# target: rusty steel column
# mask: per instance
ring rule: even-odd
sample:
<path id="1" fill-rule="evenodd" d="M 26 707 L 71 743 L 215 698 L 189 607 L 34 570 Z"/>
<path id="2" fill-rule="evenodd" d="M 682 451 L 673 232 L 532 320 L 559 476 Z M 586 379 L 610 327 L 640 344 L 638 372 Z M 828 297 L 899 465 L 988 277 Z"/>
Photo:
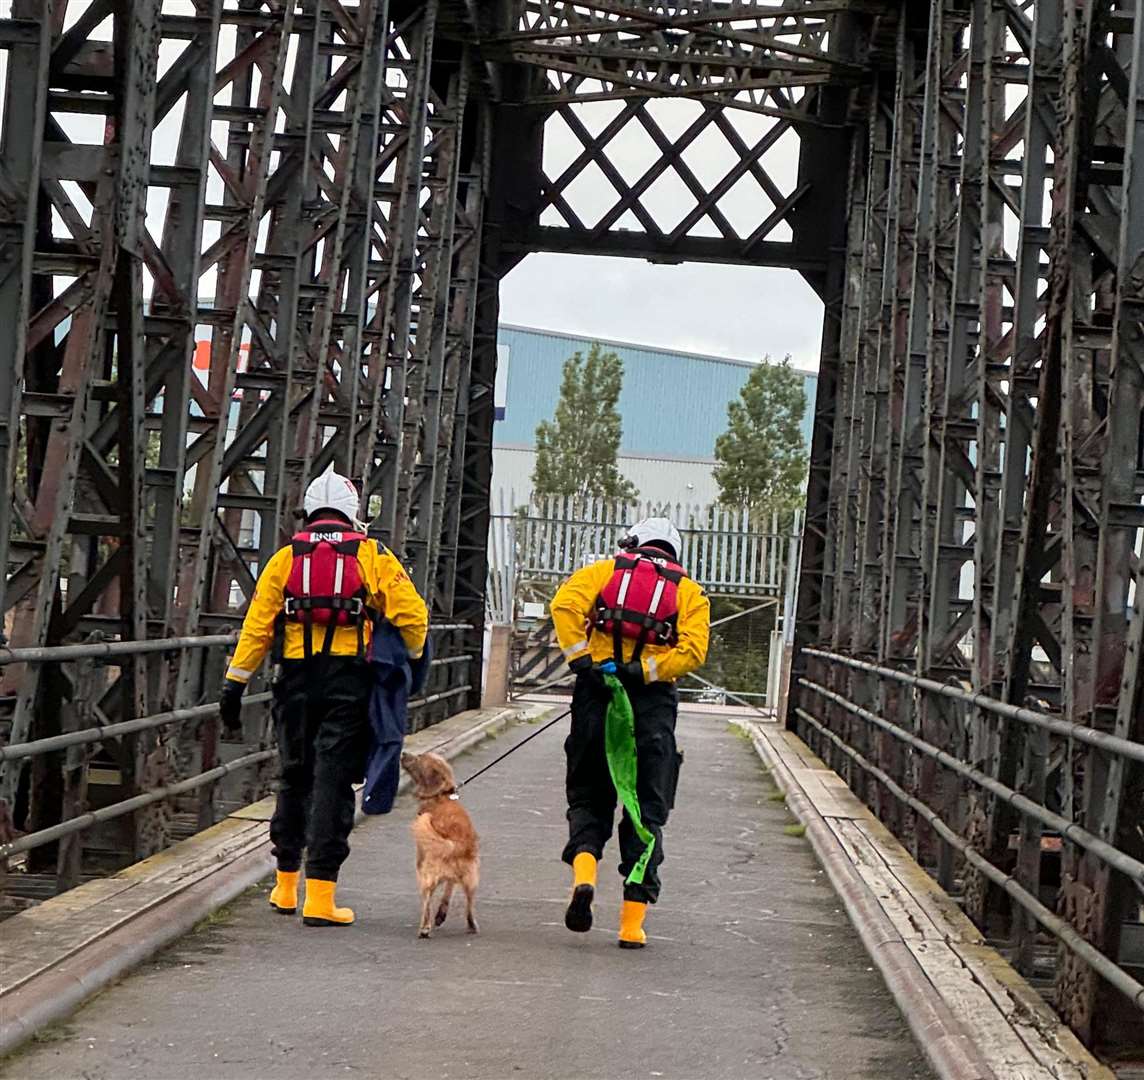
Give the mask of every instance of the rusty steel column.
<path id="1" fill-rule="evenodd" d="M 854 261 L 848 252 L 849 235 L 847 216 L 851 193 L 861 188 L 865 172 L 853 164 L 852 157 L 862 152 L 863 140 L 854 136 L 827 138 L 823 130 L 812 128 L 802 131 L 798 178 L 802 189 L 812 193 L 792 215 L 793 244 L 827 253 L 822 269 L 803 273 L 824 304 L 814 428 L 809 453 L 809 465 L 791 675 L 792 680 L 807 669 L 801 647 L 830 637 L 839 618 L 848 617 L 844 608 L 838 608 L 837 587 L 846 558 L 839 522 L 845 513 L 844 482 L 834 476 L 836 464 L 844 461 L 850 433 L 837 419 L 838 403 L 845 400 L 850 375 L 848 335 L 854 314 L 849 298 L 854 285 L 846 273 Z M 842 123 L 850 108 L 849 96 L 826 87 L 813 103 L 817 119 L 828 128 Z M 860 18 L 839 15 L 840 57 L 858 56 L 867 43 L 870 26 Z M 797 695 L 791 697 L 786 720 L 790 727 L 797 728 Z"/>
<path id="2" fill-rule="evenodd" d="M 921 416 L 907 416 L 907 394 L 910 288 L 914 271 L 925 88 L 925 27 L 913 22 L 908 4 L 900 7 L 896 28 L 892 158 L 877 350 L 879 408 L 874 431 L 872 478 L 868 494 L 865 570 L 863 584 L 864 650 L 879 660 L 903 653 L 914 639 L 917 624 L 906 625 L 910 576 L 905 567 L 897 565 L 898 519 L 910 517 L 914 500 L 898 488 L 913 478 L 902 470 L 902 441 Z M 913 698 L 898 687 L 881 683 L 877 689 L 877 706 L 884 715 L 912 724 Z M 889 774 L 905 781 L 906 757 L 894 743 L 883 740 L 882 753 L 887 759 Z M 895 827 L 909 844 L 916 838 L 915 821 L 895 808 Z M 903 621 L 894 624 L 893 612 Z"/>
<path id="3" fill-rule="evenodd" d="M 379 537 L 399 551 L 408 514 L 408 497 L 403 504 L 399 488 L 400 465 L 404 455 L 407 390 L 415 361 L 412 349 L 419 327 L 414 318 L 419 276 L 429 247 L 421 204 L 426 186 L 426 142 L 430 115 L 437 0 L 429 0 L 422 10 L 411 18 L 411 26 L 402 29 L 411 54 L 406 67 L 408 82 L 404 120 L 399 137 L 403 143 L 399 168 L 395 170 L 395 204 L 389 241 L 391 249 L 389 272 L 380 327 L 380 344 L 384 352 L 388 383 L 384 374 L 376 390 L 385 392 L 375 400 L 373 430 L 381 423 L 384 432 L 372 451 L 365 455 L 363 473 L 364 495 L 380 495 L 380 516 L 375 523 Z"/>
<path id="4" fill-rule="evenodd" d="M 417 331 L 411 355 L 406 388 L 407 402 L 403 417 L 402 450 L 398 464 L 397 511 L 392 542 L 402 551 L 418 590 L 424 594 L 435 577 L 435 568 L 428 564 L 430 540 L 438 525 L 433 514 L 444 380 L 446 331 L 454 257 L 454 240 L 461 160 L 461 140 L 470 80 L 467 60 L 463 57 L 457 69 L 441 76 L 447 83 L 442 96 L 435 95 L 426 183 L 429 191 L 427 234 L 422 266 Z"/>
<path id="5" fill-rule="evenodd" d="M 453 618 L 461 494 L 466 456 L 466 425 L 484 207 L 490 166 L 490 110 L 482 103 L 476 106 L 469 139 L 462 142 L 462 160 L 453 237 L 452 291 L 444 331 L 444 370 L 435 469 L 427 564 L 432 575 L 426 597 L 432 611 L 446 618 Z"/>
<path id="6" fill-rule="evenodd" d="M 0 579 L 0 611 L 6 616 L 0 630 L 9 633 L 8 611 L 33 585 L 42 561 L 42 546 L 34 541 L 21 544 L 18 532 L 25 532 L 29 507 L 20 505 L 16 480 L 25 446 L 21 447 L 20 427 L 29 320 L 33 302 L 33 267 L 39 211 L 40 174 L 54 15 L 52 3 L 15 0 L 12 11 L 14 27 L 6 50 L 9 69 L 23 72 L 22 77 L 7 80 L 3 105 L 3 138 L 0 147 L 8 182 L 0 202 L 0 325 L 9 328 L 0 341 L 0 480 L 13 497 L 0 501 L 0 566 L 7 571 Z"/>
<path id="7" fill-rule="evenodd" d="M 981 609 L 975 600 L 982 587 L 977 576 L 966 598 L 962 581 L 965 565 L 974 559 L 976 537 L 989 526 L 983 482 L 984 470 L 975 414 L 990 415 L 977 378 L 977 349 L 982 344 L 977 297 L 983 264 L 981 234 L 984 159 L 989 149 L 982 131 L 986 86 L 985 65 L 986 53 L 985 0 L 974 0 L 969 10 L 959 71 L 965 71 L 966 87 L 963 103 L 949 102 L 951 114 L 960 117 L 961 150 L 955 196 L 953 252 L 944 347 L 934 351 L 929 408 L 931 431 L 926 443 L 927 479 L 931 487 L 929 546 L 922 569 L 928 576 L 924 633 L 923 672 L 937 675 L 942 668 L 950 678 L 965 678 L 964 665 L 968 663 L 970 683 L 980 689 L 979 660 L 976 650 L 966 659 L 958 646 L 968 636 L 972 637 Z M 926 701 L 922 707 L 942 710 L 942 728 L 950 742 L 968 754 L 970 732 L 965 710 L 947 704 Z M 943 807 L 962 826 L 971 793 L 948 773 L 944 781 L 951 786 Z M 948 859 L 943 866 L 944 886 L 951 887 L 955 873 L 967 870 Z M 972 525 L 973 539 L 966 540 L 967 526 Z"/>
<path id="8" fill-rule="evenodd" d="M 230 121 L 227 159 L 213 151 L 212 162 L 221 175 L 232 204 L 216 211 L 224 225 L 218 240 L 204 253 L 202 271 L 219 266 L 213 312 L 208 381 L 202 401 L 203 422 L 189 452 L 195 463 L 195 483 L 188 526 L 198 534 L 190 548 L 180 589 L 186 633 L 198 633 L 213 602 L 212 572 L 218 558 L 229 562 L 231 571 L 240 569 L 232 539 L 229 545 L 216 509 L 226 474 L 228 434 L 244 339 L 256 316 L 250 293 L 257 259 L 264 247 L 260 234 L 270 192 L 276 128 L 285 91 L 285 70 L 295 29 L 296 3 L 287 0 L 280 11 L 242 21 L 236 43 L 236 54 L 216 79 L 216 86 L 231 86 L 231 107 L 215 106 L 214 119 Z M 255 97 L 252 76 L 256 61 L 261 75 Z M 283 157 L 278 167 L 289 167 L 289 158 Z M 305 32 L 305 15 L 300 29 Z"/>
<path id="9" fill-rule="evenodd" d="M 966 106 L 975 89 L 963 90 L 961 82 L 969 64 L 969 14 L 941 0 L 932 9 L 927 78 L 932 85 L 933 109 L 927 113 L 932 148 L 922 167 L 933 171 L 930 200 L 924 345 L 921 358 L 925 371 L 917 467 L 921 484 L 917 610 L 918 636 L 915 672 L 935 678 L 960 677 L 965 671 L 961 653 L 953 650 L 962 637 L 971 607 L 960 598 L 961 570 L 971 551 L 962 544 L 966 483 L 972 472 L 968 459 L 942 460 L 941 452 L 948 429 L 945 411 L 951 390 L 963 393 L 968 359 L 963 351 L 957 363 L 950 362 L 951 331 L 956 314 L 951 308 L 958 242 L 962 240 L 962 283 L 970 281 L 972 233 L 960 233 L 957 214 L 966 140 Z M 961 788 L 955 775 L 933 764 L 914 766 L 918 795 L 948 821 L 960 823 Z M 937 699 L 924 698 L 918 702 L 918 729 L 925 739 L 953 748 L 963 746 L 961 708 Z M 954 850 L 928 829 L 920 829 L 914 842 L 944 888 L 954 888 Z M 954 476 L 944 469 L 957 465 Z"/>
<path id="10" fill-rule="evenodd" d="M 1131 21 L 1110 5 L 1096 4 L 1066 42 L 1066 92 L 1074 95 L 1062 122 L 1064 146 L 1075 169 L 1074 222 L 1069 263 L 1073 276 L 1068 296 L 1059 296 L 1065 324 L 1061 327 L 1063 398 L 1061 468 L 1064 474 L 1065 708 L 1080 721 L 1122 737 L 1144 741 L 1144 701 L 1140 693 L 1143 596 L 1137 549 L 1144 516 L 1141 500 L 1141 423 L 1144 394 L 1144 5 L 1137 0 Z M 1087 851 L 1067 845 L 1062 874 L 1063 910 L 1080 932 L 1107 956 L 1119 956 L 1122 925 L 1140 912 L 1140 888 Z M 1139 811 L 1144 784 L 1141 766 L 1088 748 L 1075 754 L 1084 781 L 1078 788 L 1076 812 L 1095 835 L 1137 856 L 1144 854 Z M 1072 955 L 1063 955 L 1057 979 L 1057 999 L 1067 1021 L 1087 1039 L 1108 1043 L 1133 1020 L 1133 1010 Z M 1110 210 L 1116 213 L 1115 239 L 1093 242 L 1093 223 Z M 1047 334 L 1055 328 L 1051 301 Z"/>

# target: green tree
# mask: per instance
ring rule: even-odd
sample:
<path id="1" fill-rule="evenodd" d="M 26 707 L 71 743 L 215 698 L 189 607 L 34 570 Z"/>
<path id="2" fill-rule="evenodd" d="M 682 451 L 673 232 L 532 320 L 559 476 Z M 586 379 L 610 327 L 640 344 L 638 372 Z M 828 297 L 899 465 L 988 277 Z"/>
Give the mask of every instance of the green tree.
<path id="1" fill-rule="evenodd" d="M 555 495 L 615 498 L 633 500 L 639 495 L 635 487 L 620 474 L 617 462 L 622 434 L 622 420 L 617 407 L 623 380 L 623 363 L 616 353 L 603 351 L 598 343 L 593 343 L 585 359 L 579 351 L 565 361 L 560 396 L 553 419 L 541 422 L 536 429 L 537 458 L 532 478 L 535 492 L 540 495 Z"/>
<path id="2" fill-rule="evenodd" d="M 789 354 L 780 364 L 771 363 L 769 356 L 752 371 L 738 398 L 728 404 L 728 429 L 716 440 L 714 475 L 720 490 L 720 501 L 727 505 L 745 506 L 756 512 L 785 514 L 803 504 L 808 459 L 801 432 L 801 423 L 807 406 L 801 374 L 791 369 Z"/>

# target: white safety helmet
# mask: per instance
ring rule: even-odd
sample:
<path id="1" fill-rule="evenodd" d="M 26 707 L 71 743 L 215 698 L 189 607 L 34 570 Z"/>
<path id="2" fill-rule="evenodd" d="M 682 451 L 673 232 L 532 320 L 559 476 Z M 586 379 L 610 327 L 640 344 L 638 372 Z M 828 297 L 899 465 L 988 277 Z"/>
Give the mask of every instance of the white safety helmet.
<path id="1" fill-rule="evenodd" d="M 670 547 L 674 559 L 678 561 L 682 552 L 682 540 L 679 532 L 671 521 L 664 517 L 652 517 L 643 520 L 630 527 L 624 542 L 624 546 L 633 547 L 642 547 L 651 544 L 663 544 Z"/>
<path id="2" fill-rule="evenodd" d="M 321 509 L 333 510 L 347 518 L 352 524 L 364 530 L 365 526 L 357 517 L 359 505 L 359 497 L 357 489 L 348 478 L 331 470 L 318 477 L 307 488 L 304 498 L 304 511 L 308 518 Z"/>

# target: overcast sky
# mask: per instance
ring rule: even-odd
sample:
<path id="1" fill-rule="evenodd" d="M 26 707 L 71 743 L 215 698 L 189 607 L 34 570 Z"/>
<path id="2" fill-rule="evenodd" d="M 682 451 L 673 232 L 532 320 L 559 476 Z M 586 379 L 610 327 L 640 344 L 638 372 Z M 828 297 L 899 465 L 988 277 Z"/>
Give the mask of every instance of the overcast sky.
<path id="1" fill-rule="evenodd" d="M 601 338 L 757 361 L 767 354 L 777 360 L 790 353 L 794 367 L 817 370 L 823 305 L 795 271 L 705 264 L 662 266 L 625 258 L 537 254 L 527 257 L 504 281 L 501 292 L 501 317 L 504 322 Z"/>

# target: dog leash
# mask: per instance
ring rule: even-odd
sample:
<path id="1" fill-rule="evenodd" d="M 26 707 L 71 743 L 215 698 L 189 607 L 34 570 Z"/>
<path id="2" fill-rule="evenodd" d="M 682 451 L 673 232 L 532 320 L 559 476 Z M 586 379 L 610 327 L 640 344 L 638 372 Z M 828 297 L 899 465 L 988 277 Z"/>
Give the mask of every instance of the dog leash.
<path id="1" fill-rule="evenodd" d="M 573 672 L 567 672 L 535 688 L 529 688 L 529 694 L 544 692 L 575 676 Z M 458 736 L 453 735 L 430 747 L 422 753 L 433 753 L 455 741 Z M 568 715 L 571 710 L 569 709 L 533 734 L 539 734 L 549 726 Z M 522 741 L 521 746 L 528 739 Z"/>
<path id="2" fill-rule="evenodd" d="M 498 757 L 480 769 L 475 773 L 457 785 L 457 791 L 466 786 L 532 740 L 568 716 L 571 712 L 571 708 L 549 721 Z"/>

